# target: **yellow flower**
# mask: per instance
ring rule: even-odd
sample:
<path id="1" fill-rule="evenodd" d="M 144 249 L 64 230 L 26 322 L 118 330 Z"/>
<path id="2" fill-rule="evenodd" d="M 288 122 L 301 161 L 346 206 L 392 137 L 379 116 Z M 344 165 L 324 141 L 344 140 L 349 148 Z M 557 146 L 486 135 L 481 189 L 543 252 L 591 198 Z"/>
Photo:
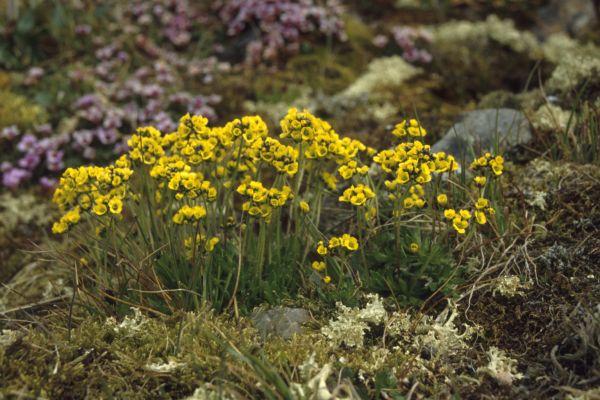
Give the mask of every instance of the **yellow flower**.
<path id="1" fill-rule="evenodd" d="M 179 213 L 176 213 L 173 217 L 173 222 L 176 224 L 182 224 L 184 220 L 184 218 L 183 214 Z"/>
<path id="2" fill-rule="evenodd" d="M 300 201 L 299 206 L 302 212 L 306 213 L 310 212 L 310 208 L 309 204 L 305 201 Z"/>
<path id="3" fill-rule="evenodd" d="M 413 242 L 413 243 L 410 244 L 409 248 L 410 252 L 414 254 L 418 253 L 419 249 L 420 248 L 418 244 Z"/>
<path id="4" fill-rule="evenodd" d="M 67 231 L 68 229 L 68 225 L 65 221 L 61 220 L 59 221 L 54 223 L 52 227 L 52 232 L 55 234 L 61 234 Z"/>
<path id="5" fill-rule="evenodd" d="M 485 186 L 487 179 L 485 176 L 475 176 L 474 178 L 474 182 L 476 186 L 481 187 Z"/>
<path id="6" fill-rule="evenodd" d="M 480 197 L 475 204 L 476 209 L 480 210 L 489 206 L 489 202 L 487 199 L 483 198 Z"/>
<path id="7" fill-rule="evenodd" d="M 362 184 L 357 185 L 353 185 L 349 188 L 344 191 L 342 196 L 338 197 L 340 202 L 349 202 L 356 206 L 363 206 L 367 201 L 375 196 L 375 194 L 371 188 Z"/>
<path id="8" fill-rule="evenodd" d="M 78 223 L 80 220 L 80 211 L 79 207 L 76 207 L 64 215 L 64 219 L 68 224 L 72 225 Z"/>
<path id="9" fill-rule="evenodd" d="M 444 214 L 445 218 L 449 219 L 453 219 L 456 215 L 456 213 L 454 209 L 446 209 L 444 212 Z"/>
<path id="10" fill-rule="evenodd" d="M 123 204 L 121 199 L 118 197 L 114 197 L 108 202 L 109 208 L 111 213 L 115 214 L 119 214 L 122 212 L 122 208 Z"/>
<path id="11" fill-rule="evenodd" d="M 202 206 L 196 206 L 192 207 L 185 205 L 178 210 L 173 217 L 173 221 L 175 224 L 190 223 L 195 222 L 206 216 L 206 209 Z"/>
<path id="12" fill-rule="evenodd" d="M 331 249 L 338 247 L 342 245 L 341 239 L 337 237 L 332 237 L 329 241 L 329 245 L 327 246 Z"/>
<path id="13" fill-rule="evenodd" d="M 331 279 L 332 280 L 330 276 L 328 275 L 327 275 L 323 278 L 323 282 L 326 284 L 327 284 L 331 283 Z"/>
<path id="14" fill-rule="evenodd" d="M 394 129 L 392 132 L 393 135 L 397 137 L 402 137 L 407 135 L 406 128 L 405 130 L 406 125 L 406 121 L 403 121 L 395 125 Z"/>
<path id="15" fill-rule="evenodd" d="M 476 222 L 477 221 L 480 225 L 486 224 L 487 220 L 485 213 L 482 211 L 475 211 Z"/>
<path id="16" fill-rule="evenodd" d="M 93 208 L 92 210 L 96 215 L 101 216 L 105 214 L 108 210 L 106 205 L 102 203 L 96 203 Z"/>
<path id="17" fill-rule="evenodd" d="M 212 252 L 217 244 L 221 241 L 220 240 L 219 238 L 215 236 L 208 240 L 205 245 L 205 249 L 209 252 Z"/>
<path id="18" fill-rule="evenodd" d="M 341 238 L 342 245 L 351 251 L 355 251 L 359 248 L 358 240 L 354 237 L 348 234 L 343 234 Z"/>
<path id="19" fill-rule="evenodd" d="M 447 204 L 448 200 L 447 195 L 445 194 L 439 194 L 436 199 L 439 205 L 443 206 Z"/>
<path id="20" fill-rule="evenodd" d="M 471 218 L 471 214 L 468 210 L 464 210 L 464 209 L 459 211 L 460 216 L 464 219 L 467 220 Z"/>
<path id="21" fill-rule="evenodd" d="M 313 261 L 311 266 L 315 271 L 320 272 L 324 270 L 325 270 L 326 267 L 325 262 L 321 261 Z"/>
<path id="22" fill-rule="evenodd" d="M 329 252 L 328 251 L 327 247 L 324 246 L 323 241 L 319 241 L 318 244 L 317 249 L 317 253 L 321 255 L 325 255 Z"/>
<path id="23" fill-rule="evenodd" d="M 456 231 L 460 234 L 465 234 L 466 230 L 467 229 L 469 225 L 467 220 L 462 219 L 460 216 L 456 216 L 453 220 L 453 226 Z"/>

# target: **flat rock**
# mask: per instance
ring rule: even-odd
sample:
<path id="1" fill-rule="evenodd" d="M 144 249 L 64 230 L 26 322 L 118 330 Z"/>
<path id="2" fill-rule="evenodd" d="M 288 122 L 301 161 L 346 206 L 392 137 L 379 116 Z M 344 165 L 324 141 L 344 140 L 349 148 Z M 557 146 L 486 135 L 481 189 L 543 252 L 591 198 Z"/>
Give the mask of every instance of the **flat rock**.
<path id="1" fill-rule="evenodd" d="M 309 320 L 310 316 L 307 310 L 299 308 L 276 307 L 266 310 L 262 309 L 256 310 L 251 314 L 251 319 L 259 332 L 264 337 L 271 335 L 275 335 L 287 339 L 291 338 L 294 334 L 300 334 L 302 330 L 301 324 Z"/>
<path id="2" fill-rule="evenodd" d="M 501 153 L 520 144 L 528 143 L 532 136 L 529 121 L 521 111 L 505 108 L 499 109 L 484 109 L 463 113 L 458 120 L 437 143 L 432 146 L 432 152 L 438 152 L 442 151 L 451 154 L 460 162 L 464 156 L 465 161 L 469 162 L 486 150 L 493 150 L 497 140 Z"/>

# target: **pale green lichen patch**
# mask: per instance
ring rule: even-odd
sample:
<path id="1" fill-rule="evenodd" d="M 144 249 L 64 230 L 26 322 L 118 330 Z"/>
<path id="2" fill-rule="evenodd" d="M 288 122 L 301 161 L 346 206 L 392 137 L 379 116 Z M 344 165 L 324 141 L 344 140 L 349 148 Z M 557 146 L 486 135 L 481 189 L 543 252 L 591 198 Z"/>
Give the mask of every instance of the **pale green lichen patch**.
<path id="1" fill-rule="evenodd" d="M 368 96 L 372 94 L 393 88 L 398 88 L 411 79 L 421 74 L 423 70 L 408 63 L 398 55 L 390 57 L 374 59 L 368 66 L 367 72 L 361 76 L 340 94 L 341 97 L 354 98 L 364 96 Z"/>
<path id="2" fill-rule="evenodd" d="M 492 346 L 487 353 L 489 360 L 488 364 L 484 367 L 478 368 L 478 372 L 487 374 L 497 380 L 499 383 L 510 386 L 516 380 L 522 379 L 524 375 L 517 370 L 517 360 L 514 359 L 507 356 L 505 352 L 497 348 Z"/>
<path id="3" fill-rule="evenodd" d="M 338 310 L 338 315 L 336 320 L 330 321 L 328 325 L 322 328 L 321 332 L 329 339 L 332 345 L 337 346 L 344 344 L 349 347 L 362 347 L 365 333 L 366 331 L 370 330 L 369 324 L 379 324 L 383 322 L 386 313 L 380 298 L 375 295 L 368 295 L 369 303 L 363 308 L 349 308 L 338 302 L 336 306 Z"/>
<path id="4" fill-rule="evenodd" d="M 531 32 L 519 31 L 511 20 L 504 20 L 495 15 L 489 15 L 485 21 L 478 22 L 458 21 L 453 21 L 442 24 L 432 28 L 434 39 L 438 44 L 451 43 L 455 44 L 460 43 L 467 45 L 489 41 L 494 41 L 509 48 L 518 53 L 526 53 L 535 58 L 542 55 L 539 43 L 535 37 Z"/>
<path id="5" fill-rule="evenodd" d="M 494 287 L 492 293 L 494 294 L 498 293 L 502 296 L 509 297 L 520 296 L 524 296 L 526 290 L 531 288 L 532 284 L 531 282 L 527 281 L 523 283 L 520 277 L 515 275 L 511 275 L 509 276 L 502 276 L 496 279 Z"/>

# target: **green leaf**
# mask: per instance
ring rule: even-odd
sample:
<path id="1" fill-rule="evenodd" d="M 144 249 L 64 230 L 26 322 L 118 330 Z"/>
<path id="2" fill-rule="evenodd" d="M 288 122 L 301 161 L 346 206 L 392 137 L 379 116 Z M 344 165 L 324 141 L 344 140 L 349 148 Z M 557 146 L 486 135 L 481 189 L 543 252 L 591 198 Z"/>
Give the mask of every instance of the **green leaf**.
<path id="1" fill-rule="evenodd" d="M 26 10 L 19 19 L 17 23 L 17 32 L 22 33 L 30 33 L 33 29 L 35 25 L 35 16 L 32 10 Z"/>

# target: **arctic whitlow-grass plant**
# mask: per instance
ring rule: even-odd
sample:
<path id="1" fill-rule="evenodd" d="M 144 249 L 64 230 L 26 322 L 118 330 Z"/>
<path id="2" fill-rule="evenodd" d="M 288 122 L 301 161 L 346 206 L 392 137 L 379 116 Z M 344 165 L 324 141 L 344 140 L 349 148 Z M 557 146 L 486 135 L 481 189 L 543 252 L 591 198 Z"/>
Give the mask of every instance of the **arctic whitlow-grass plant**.
<path id="1" fill-rule="evenodd" d="M 392 132 L 399 142 L 395 148 L 379 151 L 338 133 L 326 122 L 306 112 L 291 108 L 281 122 L 280 138 L 269 136 L 267 125 L 259 116 L 247 116 L 217 127 L 209 126 L 206 117 L 185 115 L 176 130 L 165 134 L 153 127 L 139 128 L 129 141 L 129 152 L 107 167 L 87 166 L 65 170 L 53 199 L 64 213 L 52 228 L 57 235 L 73 231 L 73 252 L 58 254 L 66 262 L 76 266 L 79 292 L 103 307 L 119 304 L 125 309 L 132 305 L 162 313 L 209 304 L 218 309 L 229 307 L 246 310 L 262 301 L 274 302 L 294 294 L 319 295 L 332 301 L 352 297 L 360 287 L 410 298 L 437 289 L 436 284 L 452 265 L 444 260 L 460 238 L 469 239 L 475 225 L 494 225 L 494 213 L 490 187 L 503 170 L 503 158 L 487 153 L 470 166 L 476 173 L 472 184 L 461 185 L 453 177 L 458 165 L 451 155 L 433 152 L 422 141 L 427 132 L 415 119 L 400 122 Z M 429 288 L 422 293 L 413 291 L 418 285 Z"/>

